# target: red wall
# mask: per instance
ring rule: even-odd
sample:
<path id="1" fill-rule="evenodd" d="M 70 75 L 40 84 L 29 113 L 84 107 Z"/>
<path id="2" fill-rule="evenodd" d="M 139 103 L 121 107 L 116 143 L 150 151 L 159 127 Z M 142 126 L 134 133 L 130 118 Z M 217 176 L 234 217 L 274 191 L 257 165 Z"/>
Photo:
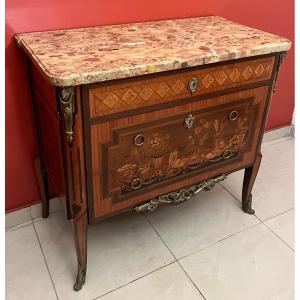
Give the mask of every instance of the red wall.
<path id="1" fill-rule="evenodd" d="M 41 0 L 6 0 L 6 128 L 6 212 L 38 201 L 40 197 L 32 162 L 36 149 L 33 134 L 32 116 L 26 81 L 24 66 L 20 51 L 15 44 L 13 37 L 15 33 L 108 24 L 124 23 L 140 21 L 178 18 L 196 16 L 217 15 L 288 38 L 294 42 L 294 0 L 250 0 L 246 1 L 236 0 L 139 0 Z M 290 124 L 294 105 L 294 52 L 292 48 L 281 70 L 276 93 L 274 94 L 267 125 L 267 130 Z"/>

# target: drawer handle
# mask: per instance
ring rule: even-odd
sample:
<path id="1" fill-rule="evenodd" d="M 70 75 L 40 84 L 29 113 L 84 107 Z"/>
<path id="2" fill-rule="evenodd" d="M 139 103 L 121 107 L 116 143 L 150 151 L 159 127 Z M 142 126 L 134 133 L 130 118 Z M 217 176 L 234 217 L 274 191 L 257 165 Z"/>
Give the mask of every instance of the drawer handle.
<path id="1" fill-rule="evenodd" d="M 131 183 L 131 188 L 134 190 L 138 190 L 142 185 L 142 184 L 141 180 L 137 177 L 138 178 L 134 178 Z"/>
<path id="2" fill-rule="evenodd" d="M 195 118 L 190 112 L 186 118 L 185 117 L 184 123 L 185 121 L 185 127 L 186 125 L 187 129 L 189 129 L 193 126 L 195 119 Z"/>
<path id="3" fill-rule="evenodd" d="M 229 120 L 231 121 L 235 121 L 239 116 L 239 114 L 237 110 L 234 110 L 230 112 L 229 116 Z"/>
<path id="4" fill-rule="evenodd" d="M 137 134 L 134 139 L 134 144 L 137 146 L 142 146 L 144 142 L 144 138 L 145 139 L 143 134 Z"/>
<path id="5" fill-rule="evenodd" d="M 223 157 L 224 159 L 228 159 L 232 157 L 233 153 L 233 151 L 228 149 L 223 152 Z"/>
<path id="6" fill-rule="evenodd" d="M 194 77 L 190 79 L 189 82 L 189 89 L 192 95 L 195 91 L 196 91 L 199 85 L 199 81 L 197 77 Z"/>

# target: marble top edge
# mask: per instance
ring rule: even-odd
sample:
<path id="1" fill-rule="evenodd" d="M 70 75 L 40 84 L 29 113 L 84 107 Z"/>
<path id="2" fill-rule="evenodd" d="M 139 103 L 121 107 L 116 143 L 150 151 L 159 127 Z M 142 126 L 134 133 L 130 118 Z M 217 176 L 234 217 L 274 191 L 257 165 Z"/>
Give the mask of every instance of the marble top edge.
<path id="1" fill-rule="evenodd" d="M 22 47 L 53 85 L 60 86 L 68 86 L 92 83 L 167 71 L 253 56 L 275 53 L 288 50 L 292 43 L 287 39 L 230 21 L 222 17 L 215 16 L 155 21 L 136 23 L 56 30 L 18 34 L 15 37 L 18 45 Z"/>
<path id="2" fill-rule="evenodd" d="M 79 27 L 75 27 L 64 29 L 53 29 L 40 31 L 36 31 L 24 32 L 16 33 L 14 37 L 17 41 L 18 42 L 22 43 L 22 36 L 25 36 L 29 34 L 41 34 L 45 33 L 62 32 L 68 31 L 69 32 L 74 31 L 78 31 L 90 29 L 97 29 L 110 27 L 124 27 L 138 25 L 142 24 L 161 23 L 177 21 L 179 22 L 182 20 L 188 20 L 205 18 L 206 19 L 212 18 L 216 19 L 225 20 L 232 23 L 239 24 L 223 17 L 214 15 L 210 15 L 208 16 L 204 16 L 188 17 L 184 18 L 164 19 L 160 20 L 144 21 L 128 23 L 112 24 L 108 24 L 91 26 Z M 246 25 L 242 25 L 245 26 L 246 28 Z"/>

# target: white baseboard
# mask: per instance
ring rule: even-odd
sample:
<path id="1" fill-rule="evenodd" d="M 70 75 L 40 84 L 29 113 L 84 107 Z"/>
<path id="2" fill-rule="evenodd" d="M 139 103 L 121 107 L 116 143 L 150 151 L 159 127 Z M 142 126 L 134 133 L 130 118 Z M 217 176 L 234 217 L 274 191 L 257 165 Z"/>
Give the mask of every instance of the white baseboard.
<path id="1" fill-rule="evenodd" d="M 293 134 L 292 125 L 290 125 L 288 126 L 282 127 L 278 129 L 268 131 L 264 133 L 263 139 L 263 143 L 272 141 L 276 139 L 290 136 L 294 136 Z"/>
<path id="2" fill-rule="evenodd" d="M 23 224 L 34 222 L 42 219 L 42 208 L 41 203 L 39 203 L 29 207 L 23 208 L 7 214 L 5 216 L 6 229 Z M 266 132 L 263 137 L 263 143 L 269 142 L 277 139 L 290 136 L 294 136 L 294 125 L 288 126 Z M 65 197 L 59 198 L 54 198 L 50 200 L 50 213 L 57 212 L 65 208 Z"/>
<path id="3" fill-rule="evenodd" d="M 5 229 L 9 229 L 16 226 L 23 225 L 41 220 L 42 218 L 42 207 L 41 203 L 37 203 L 28 207 L 17 210 L 6 214 L 5 217 Z M 65 197 L 59 197 L 61 198 L 56 198 L 50 199 L 49 204 L 49 213 L 52 214 L 57 212 L 63 210 L 65 201 Z"/>
<path id="4" fill-rule="evenodd" d="M 290 135 L 291 137 L 295 137 L 295 126 L 296 125 L 292 124 L 291 127 Z"/>

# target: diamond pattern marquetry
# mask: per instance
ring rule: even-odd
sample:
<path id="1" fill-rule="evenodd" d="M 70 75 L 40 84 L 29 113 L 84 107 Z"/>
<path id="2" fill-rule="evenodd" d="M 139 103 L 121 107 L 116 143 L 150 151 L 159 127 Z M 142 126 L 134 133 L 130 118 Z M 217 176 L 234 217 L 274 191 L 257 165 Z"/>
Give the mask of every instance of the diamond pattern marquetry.
<path id="1" fill-rule="evenodd" d="M 242 74 L 244 78 L 244 79 L 248 80 L 251 76 L 253 73 L 253 71 L 251 67 L 249 66 L 248 66 L 243 70 Z"/>
<path id="2" fill-rule="evenodd" d="M 228 75 L 231 81 L 233 82 L 237 82 L 241 74 L 240 73 L 238 69 L 236 68 L 235 67 L 232 71 L 231 69 Z"/>
<path id="3" fill-rule="evenodd" d="M 111 108 L 114 107 L 120 107 L 120 105 L 122 106 L 121 104 L 118 96 L 111 92 L 112 93 L 109 93 L 107 97 L 103 100 L 103 103 L 107 106 Z"/>
<path id="4" fill-rule="evenodd" d="M 269 73 L 271 68 L 271 65 L 269 64 L 264 64 L 264 66 L 267 72 Z"/>
<path id="5" fill-rule="evenodd" d="M 131 89 L 128 89 L 123 95 L 121 98 L 128 104 L 130 105 L 135 103 L 134 102 L 134 101 L 138 95 Z"/>
<path id="6" fill-rule="evenodd" d="M 173 91 L 177 94 L 180 94 L 185 87 L 184 83 L 180 80 L 177 80 L 172 86 Z"/>
<path id="7" fill-rule="evenodd" d="M 214 78 L 209 74 L 208 74 L 203 78 L 202 83 L 206 88 L 210 88 L 208 87 L 214 82 Z"/>
<path id="8" fill-rule="evenodd" d="M 269 57 L 219 66 L 203 68 L 186 72 L 177 71 L 180 73 L 162 75 L 146 79 L 141 78 L 135 81 L 108 85 L 104 87 L 99 87 L 93 88 L 94 96 L 90 98 L 90 102 L 91 116 L 99 116 L 111 113 L 124 111 L 131 108 L 135 109 L 147 105 L 151 105 L 189 97 L 191 94 L 188 87 L 189 80 L 193 77 L 197 77 L 200 81 L 200 85 L 193 95 L 201 95 L 201 94 L 239 86 L 264 80 L 270 79 L 274 63 L 274 57 Z"/>
<path id="9" fill-rule="evenodd" d="M 168 92 L 170 89 L 166 83 L 165 82 L 161 82 L 158 86 L 156 90 L 156 91 L 160 96 L 161 97 L 163 98 Z"/>
<path id="10" fill-rule="evenodd" d="M 219 71 L 221 72 L 217 72 L 214 76 L 219 85 L 222 85 L 227 78 L 227 74 L 223 71 Z"/>
<path id="11" fill-rule="evenodd" d="M 259 64 L 255 70 L 254 72 L 258 78 L 259 77 L 260 77 L 265 70 L 264 66 L 261 64 Z"/>
<path id="12" fill-rule="evenodd" d="M 153 95 L 153 89 L 152 91 L 151 87 L 147 86 L 143 86 L 145 87 L 142 87 L 140 92 L 139 93 L 139 94 L 143 99 L 144 100 L 146 101 L 147 100 Z"/>

